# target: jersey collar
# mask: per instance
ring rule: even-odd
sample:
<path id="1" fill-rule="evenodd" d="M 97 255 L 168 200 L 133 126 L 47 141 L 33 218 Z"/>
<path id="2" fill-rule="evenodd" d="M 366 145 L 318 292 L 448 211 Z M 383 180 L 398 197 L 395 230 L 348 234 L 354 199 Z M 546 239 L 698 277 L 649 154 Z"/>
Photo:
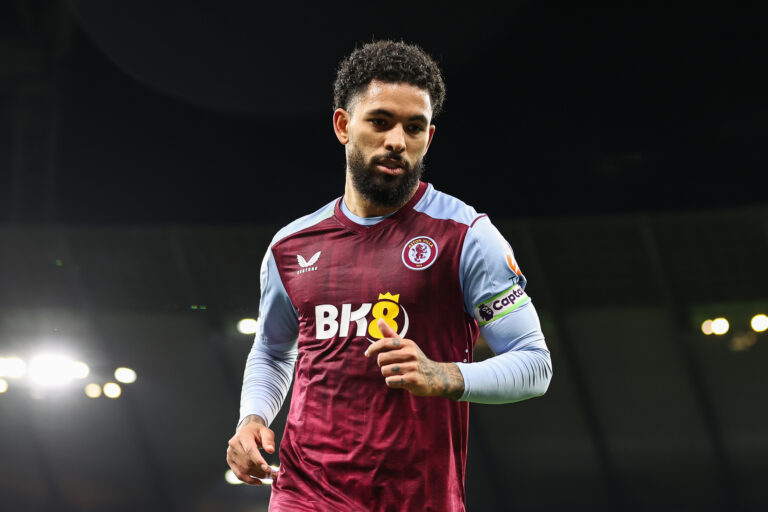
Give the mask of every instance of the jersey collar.
<path id="1" fill-rule="evenodd" d="M 358 224 L 347 217 L 341 210 L 341 202 L 345 196 L 340 197 L 335 204 L 334 215 L 337 220 L 348 228 L 359 233 L 369 233 L 380 229 L 384 229 L 391 224 L 400 220 L 406 218 L 414 213 L 413 207 L 419 202 L 424 195 L 428 187 L 428 183 L 421 181 L 415 193 L 407 203 L 394 213 L 380 222 L 372 226 L 366 226 Z"/>

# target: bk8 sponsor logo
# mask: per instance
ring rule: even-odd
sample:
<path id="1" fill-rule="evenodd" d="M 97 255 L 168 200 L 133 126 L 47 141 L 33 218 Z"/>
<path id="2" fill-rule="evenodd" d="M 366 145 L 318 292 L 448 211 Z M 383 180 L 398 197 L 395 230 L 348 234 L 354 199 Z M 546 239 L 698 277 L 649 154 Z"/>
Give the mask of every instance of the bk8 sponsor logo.
<path id="1" fill-rule="evenodd" d="M 384 337 L 378 326 L 378 320 L 383 319 L 401 337 L 405 337 L 409 326 L 408 314 L 403 306 L 399 304 L 399 294 L 393 295 L 389 292 L 385 294 L 379 294 L 377 303 L 362 303 L 353 310 L 353 304 L 343 304 L 339 307 L 329 304 L 315 305 L 316 339 L 330 339 L 336 336 L 345 337 L 352 335 L 358 337 L 366 337 L 370 342 Z"/>

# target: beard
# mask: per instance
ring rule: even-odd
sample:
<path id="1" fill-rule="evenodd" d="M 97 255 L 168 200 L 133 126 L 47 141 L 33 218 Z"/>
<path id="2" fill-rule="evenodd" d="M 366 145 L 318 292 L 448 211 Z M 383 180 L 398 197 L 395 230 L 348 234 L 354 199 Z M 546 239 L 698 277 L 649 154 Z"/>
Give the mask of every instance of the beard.
<path id="1" fill-rule="evenodd" d="M 354 187 L 366 200 L 375 205 L 383 207 L 395 207 L 402 206 L 412 195 L 424 172 L 424 164 L 423 157 L 412 166 L 396 153 L 387 153 L 383 155 L 372 157 L 368 163 L 359 148 L 355 147 L 350 150 L 347 161 Z M 396 160 L 403 170 L 403 174 L 397 175 L 385 174 L 378 170 L 375 166 L 385 160 Z"/>

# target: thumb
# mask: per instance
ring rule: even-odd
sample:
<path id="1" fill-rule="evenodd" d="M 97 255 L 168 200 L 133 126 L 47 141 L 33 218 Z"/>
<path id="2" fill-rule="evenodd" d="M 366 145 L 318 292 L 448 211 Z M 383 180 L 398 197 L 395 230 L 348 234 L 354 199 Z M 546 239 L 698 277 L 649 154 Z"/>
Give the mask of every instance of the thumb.
<path id="1" fill-rule="evenodd" d="M 378 321 L 378 326 L 384 338 L 391 338 L 397 336 L 396 331 L 388 324 L 387 324 L 385 320 L 380 317 Z"/>
<path id="2" fill-rule="evenodd" d="M 274 453 L 275 450 L 274 445 L 275 444 L 274 437 L 274 433 L 270 428 L 264 427 L 261 431 L 260 435 L 261 439 L 261 443 L 264 450 L 269 453 Z"/>

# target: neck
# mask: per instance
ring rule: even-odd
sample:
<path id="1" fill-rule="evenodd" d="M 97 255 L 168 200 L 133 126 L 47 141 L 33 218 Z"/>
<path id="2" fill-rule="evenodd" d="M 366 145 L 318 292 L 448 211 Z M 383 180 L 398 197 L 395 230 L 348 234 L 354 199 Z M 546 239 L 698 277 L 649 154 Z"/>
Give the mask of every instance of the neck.
<path id="1" fill-rule="evenodd" d="M 393 206 L 383 206 L 371 202 L 361 195 L 355 187 L 348 170 L 346 178 L 344 200 L 347 207 L 351 212 L 359 217 L 374 217 L 385 216 L 395 212 L 403 206 L 411 199 L 418 189 L 418 183 L 404 201 L 400 204 Z"/>

